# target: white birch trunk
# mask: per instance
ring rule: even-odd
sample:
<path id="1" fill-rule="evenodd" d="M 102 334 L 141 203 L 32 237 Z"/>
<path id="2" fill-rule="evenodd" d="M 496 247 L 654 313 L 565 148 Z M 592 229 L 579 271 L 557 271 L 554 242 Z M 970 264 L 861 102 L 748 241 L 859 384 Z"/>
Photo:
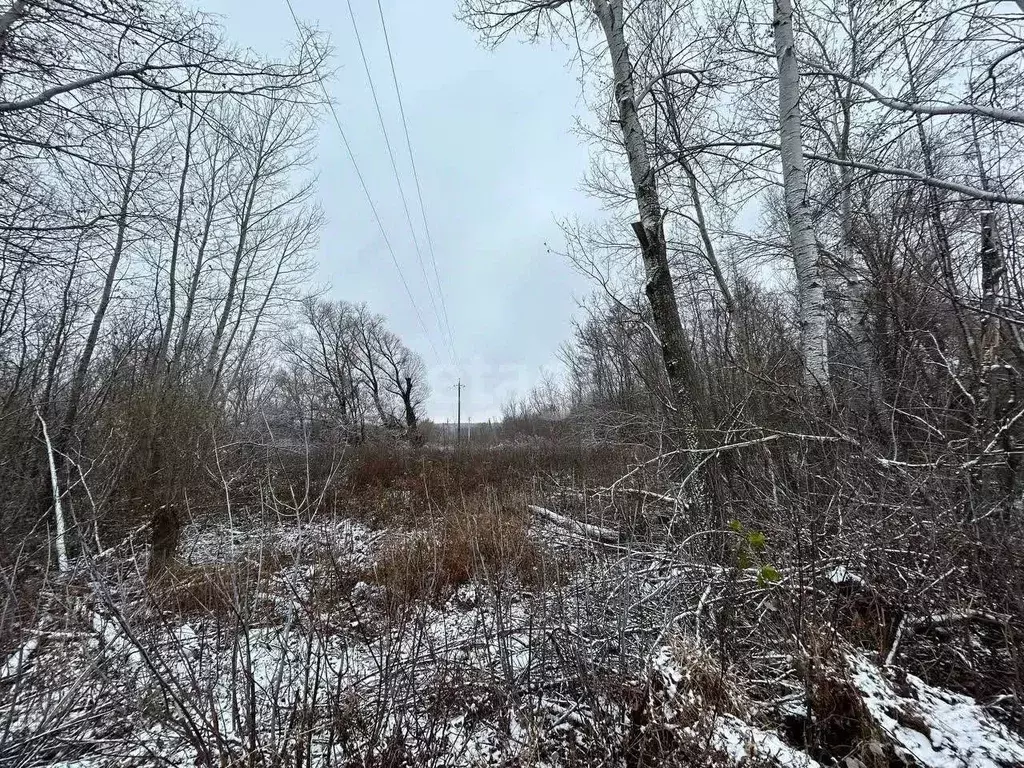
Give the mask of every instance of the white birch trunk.
<path id="1" fill-rule="evenodd" d="M 63 511 L 53 447 L 49 435 L 47 425 L 37 408 L 36 414 L 41 426 L 49 466 L 54 508 L 56 537 L 55 544 L 59 572 L 63 573 L 68 570 L 68 560 L 66 538 L 66 523 Z"/>
<path id="2" fill-rule="evenodd" d="M 653 232 L 661 229 L 661 211 L 659 197 L 645 142 L 645 136 L 636 107 L 634 89 L 632 66 L 623 28 L 624 20 L 621 0 L 594 0 L 595 10 L 603 28 L 609 49 L 615 83 L 614 96 L 621 123 L 621 132 L 637 200 L 641 222 L 646 230 Z"/>
<path id="3" fill-rule="evenodd" d="M 774 0 L 774 37 L 779 70 L 780 145 L 785 203 L 798 288 L 800 343 L 804 369 L 804 384 L 824 390 L 829 389 L 826 307 L 809 202 L 801 126 L 802 117 L 799 96 L 799 73 L 794 41 L 792 0 Z"/>

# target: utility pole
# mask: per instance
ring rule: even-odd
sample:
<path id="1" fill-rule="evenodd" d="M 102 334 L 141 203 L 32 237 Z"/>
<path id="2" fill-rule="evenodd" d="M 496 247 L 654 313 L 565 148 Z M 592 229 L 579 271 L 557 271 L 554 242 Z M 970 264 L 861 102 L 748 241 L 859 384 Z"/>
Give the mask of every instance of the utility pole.
<path id="1" fill-rule="evenodd" d="M 461 392 L 464 387 L 461 383 L 461 379 L 459 379 L 456 386 L 457 392 L 457 449 L 461 449 Z"/>

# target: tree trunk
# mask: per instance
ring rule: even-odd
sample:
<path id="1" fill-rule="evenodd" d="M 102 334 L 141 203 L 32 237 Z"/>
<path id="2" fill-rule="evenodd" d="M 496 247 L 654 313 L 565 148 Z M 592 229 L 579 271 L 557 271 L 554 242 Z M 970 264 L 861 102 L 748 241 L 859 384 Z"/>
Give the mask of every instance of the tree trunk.
<path id="1" fill-rule="evenodd" d="M 161 568 L 173 558 L 179 534 L 176 522 L 168 528 L 166 511 L 173 498 L 173 471 L 165 466 L 163 445 L 164 433 L 171 421 L 169 411 L 172 406 L 165 401 L 173 372 L 168 353 L 176 315 L 177 266 L 179 258 L 184 218 L 186 190 L 191 166 L 192 141 L 196 126 L 196 104 L 194 94 L 190 102 L 184 147 L 184 155 L 177 193 L 177 202 L 169 265 L 168 286 L 168 308 L 166 320 L 162 327 L 152 369 L 152 387 L 148 404 L 149 414 L 146 426 L 148 432 L 145 443 L 148 491 L 147 496 L 155 506 L 151 523 L 152 539 L 150 570 Z M 172 522 L 177 519 L 171 514 Z"/>
<path id="2" fill-rule="evenodd" d="M 659 194 L 635 100 L 632 64 L 625 36 L 622 0 L 593 0 L 594 8 L 602 26 L 609 49 L 614 77 L 614 99 L 618 109 L 620 127 L 640 217 L 633 227 L 640 244 L 646 275 L 645 292 L 649 301 L 670 386 L 673 422 L 683 430 L 686 447 L 694 447 L 696 443 L 697 386 L 691 348 L 681 322 L 669 265 Z"/>
<path id="3" fill-rule="evenodd" d="M 873 341 L 873 320 L 869 298 L 871 266 L 868 262 L 868 254 L 857 247 L 854 228 L 853 193 L 853 168 L 843 163 L 840 167 L 840 270 L 845 283 L 845 297 L 849 315 L 847 319 L 856 363 L 850 377 L 859 389 L 865 414 L 880 435 L 884 429 L 886 422 L 876 351 Z M 852 159 L 850 141 L 853 124 L 853 84 L 847 82 L 840 98 L 841 126 L 836 150 L 838 159 L 844 163 Z M 853 76 L 857 76 L 859 60 L 856 33 L 851 48 L 850 70 Z M 851 29 L 856 23 L 851 20 Z"/>
<path id="4" fill-rule="evenodd" d="M 727 314 L 731 317 L 735 314 L 735 303 L 717 256 L 713 241 L 707 226 L 697 181 L 696 175 L 686 158 L 680 153 L 679 161 L 687 177 L 691 201 L 694 212 L 695 222 L 704 247 L 705 257 L 708 262 L 720 291 Z"/>
<path id="5" fill-rule="evenodd" d="M 977 359 L 960 299 L 953 264 L 952 243 L 942 215 L 942 201 L 936 188 L 930 184 L 927 189 L 930 216 L 932 220 L 938 253 L 941 275 L 953 315 L 956 321 L 961 344 L 961 353 L 977 373 L 979 363 Z M 932 149 L 925 131 L 925 123 L 922 114 L 915 114 L 914 118 L 915 128 L 922 156 L 923 166 L 927 176 L 933 177 L 937 174 Z M 918 101 L 917 88 L 917 80 L 910 51 L 904 39 L 902 45 L 903 53 L 907 66 L 907 82 L 910 98 L 914 101 Z"/>
<path id="6" fill-rule="evenodd" d="M 264 292 L 261 303 L 254 316 L 246 337 L 245 342 L 241 349 L 238 362 L 235 366 L 229 379 L 228 390 L 232 389 L 239 378 L 244 364 L 254 343 L 262 320 L 272 297 L 287 257 L 287 252 L 279 259 L 273 276 L 269 285 Z"/>
<path id="7" fill-rule="evenodd" d="M 191 99 L 185 139 L 183 163 L 179 180 L 175 221 L 170 254 L 168 285 L 168 304 L 167 317 L 162 329 L 154 364 L 160 369 L 161 375 L 170 370 L 169 361 L 166 360 L 176 315 L 177 283 L 177 267 L 179 256 L 185 208 L 186 189 L 191 166 L 191 156 L 193 136 L 195 130 L 196 112 L 195 95 Z M 158 379 L 157 386 L 161 383 Z"/>
<path id="8" fill-rule="evenodd" d="M 4 13 L 0 17 L 0 53 L 2 53 L 8 39 L 11 27 L 17 20 L 23 16 L 27 8 L 27 0 L 15 0 L 11 7 Z"/>
<path id="9" fill-rule="evenodd" d="M 253 165 L 243 197 L 238 220 L 239 230 L 223 307 L 217 322 L 203 373 L 203 382 L 207 400 L 212 401 L 216 393 L 229 345 L 224 344 L 228 321 L 232 314 L 237 296 L 242 265 L 247 253 L 248 238 L 255 214 L 255 206 L 263 178 L 264 164 L 267 160 L 269 122 L 264 122 L 260 127 L 259 138 L 255 146 L 251 148 Z"/>
<path id="10" fill-rule="evenodd" d="M 735 313 L 735 302 L 720 264 L 706 221 L 696 174 L 684 151 L 683 138 L 679 123 L 678 113 L 672 99 L 668 97 L 664 104 L 667 120 L 675 145 L 675 157 L 686 176 L 696 226 L 704 247 L 704 253 L 720 291 L 727 314 L 731 320 Z"/>
<path id="11" fill-rule="evenodd" d="M 1013 367 L 1002 365 L 1000 354 L 1002 345 L 1001 298 L 1000 294 L 1006 268 L 996 230 L 994 212 L 989 209 L 981 213 L 981 242 L 980 255 L 981 277 L 981 320 L 979 348 L 980 368 L 978 387 L 975 430 L 981 438 L 978 450 L 982 454 L 989 449 L 995 447 L 993 453 L 1002 454 L 993 458 L 995 487 L 989 490 L 986 478 L 989 463 L 983 454 L 972 471 L 972 481 L 982 501 L 993 493 L 998 495 L 1004 516 L 1010 514 L 1015 496 L 1020 462 L 1016 451 L 1020 429 L 1013 427 L 1008 417 L 1014 401 L 1012 376 Z M 998 446 L 993 446 L 992 434 L 999 434 Z"/>
<path id="12" fill-rule="evenodd" d="M 219 172 L 218 160 L 220 149 L 219 144 L 215 149 L 211 164 L 209 184 L 207 189 L 208 197 L 203 230 L 197 250 L 196 259 L 185 298 L 181 322 L 169 367 L 169 372 L 172 379 L 177 375 L 188 339 L 206 255 L 217 207 L 217 191 Z"/>
<path id="13" fill-rule="evenodd" d="M 105 277 L 99 303 L 93 317 L 89 333 L 70 388 L 68 402 L 60 433 L 58 444 L 60 450 L 67 450 L 66 441 L 75 427 L 85 390 L 89 369 L 112 293 L 114 284 L 124 249 L 128 220 L 128 207 L 132 199 L 134 178 L 137 168 L 137 154 L 139 137 L 137 133 L 132 141 L 130 161 L 118 211 L 117 230 L 114 247 Z"/>
<path id="14" fill-rule="evenodd" d="M 57 321 L 52 351 L 47 366 L 42 401 L 44 408 L 49 409 L 57 381 L 59 370 L 70 329 L 72 295 L 80 259 L 82 238 L 80 236 L 76 242 L 74 255 L 62 293 L 61 307 Z"/>
<path id="15" fill-rule="evenodd" d="M 59 572 L 64 574 L 68 569 L 67 538 L 67 528 L 62 505 L 57 466 L 54 456 L 54 450 L 49 435 L 46 423 L 37 408 L 35 414 L 41 425 L 50 476 L 55 524 L 55 545 Z"/>
<path id="16" fill-rule="evenodd" d="M 401 395 L 403 403 L 406 425 L 410 434 L 416 431 L 418 420 L 412 400 L 412 392 L 413 386 L 411 378 L 407 376 L 404 378 L 405 386 L 401 388 Z"/>
<path id="17" fill-rule="evenodd" d="M 803 366 L 803 379 L 806 386 L 829 392 L 829 385 L 826 307 L 808 195 L 801 125 L 802 117 L 799 96 L 799 74 L 794 41 L 792 0 L 774 0 L 774 38 L 779 70 L 780 145 L 785 204 L 798 288 L 798 318 Z"/>
<path id="18" fill-rule="evenodd" d="M 150 559 L 148 567 L 148 575 L 151 579 L 163 573 L 174 561 L 180 538 L 182 522 L 175 505 L 171 503 L 158 504 L 153 512 L 151 523 L 151 544 Z"/>
<path id="19" fill-rule="evenodd" d="M 234 307 L 242 264 L 245 254 L 250 218 L 255 200 L 257 179 L 254 175 L 246 192 L 237 244 L 234 253 L 224 304 L 215 329 L 203 374 L 203 383 L 207 400 L 212 401 L 218 386 L 218 376 L 223 364 L 222 348 L 229 318 Z"/>

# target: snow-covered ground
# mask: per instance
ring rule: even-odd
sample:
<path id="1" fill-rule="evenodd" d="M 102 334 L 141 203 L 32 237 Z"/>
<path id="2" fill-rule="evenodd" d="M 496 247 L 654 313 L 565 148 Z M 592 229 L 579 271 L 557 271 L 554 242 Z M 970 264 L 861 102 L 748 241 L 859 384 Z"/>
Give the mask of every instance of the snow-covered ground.
<path id="1" fill-rule="evenodd" d="M 305 765 L 573 766 L 578 765 L 771 765 L 810 768 L 824 764 L 785 738 L 772 696 L 801 689 L 793 663 L 766 641 L 763 657 L 744 669 L 718 667 L 709 638 L 712 595 L 724 591 L 758 610 L 771 611 L 772 587 L 753 569 L 714 568 L 611 541 L 611 536 L 538 514 L 529 533 L 550 556 L 572 566 L 548 583 L 524 585 L 511 578 L 480 574 L 428 599 L 396 599 L 374 569 L 382 551 L 416 532 L 375 531 L 354 520 L 191 528 L 182 547 L 184 581 L 199 573 L 217 588 L 186 604 L 155 601 L 143 586 L 142 565 L 127 546 L 47 587 L 39 622 L 0 667 L 0 763 L 15 766 Z M 836 677 L 863 701 L 866 752 L 841 756 L 851 768 L 871 765 L 871 753 L 930 768 L 1024 766 L 1024 744 L 971 699 L 883 669 L 867 655 L 851 648 L 837 653 Z M 754 669 L 777 676 L 771 684 L 751 678 Z"/>

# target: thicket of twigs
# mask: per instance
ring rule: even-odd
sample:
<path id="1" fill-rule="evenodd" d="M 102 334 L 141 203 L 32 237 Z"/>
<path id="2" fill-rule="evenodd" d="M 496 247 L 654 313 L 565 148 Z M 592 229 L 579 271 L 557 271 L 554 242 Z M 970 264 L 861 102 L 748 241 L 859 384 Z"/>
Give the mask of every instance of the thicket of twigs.
<path id="1" fill-rule="evenodd" d="M 665 475 L 651 485 L 628 488 L 666 542 L 701 542 L 703 561 L 760 563 L 763 579 L 786 585 L 784 634 L 796 648 L 810 690 L 823 632 L 872 648 L 879 658 L 970 691 L 1019 717 L 1020 569 L 1011 553 L 1020 529 L 1022 306 L 1019 187 L 1021 32 L 1019 11 L 1008 4 L 775 2 L 767 6 L 597 0 L 584 10 L 564 2 L 465 0 L 462 18 L 488 42 L 502 45 L 513 35 L 569 40 L 598 116 L 584 128 L 598 158 L 587 185 L 611 205 L 613 222 L 605 227 L 566 226 L 569 258 L 600 287 L 563 355 L 569 374 L 563 386 L 544 387 L 508 413 L 523 424 L 534 414 L 577 414 L 586 430 L 597 424 L 644 435 Z M 747 537 L 749 551 L 738 552 L 716 530 Z M 818 568 L 832 575 L 834 587 L 822 592 Z M 603 163 L 613 152 L 628 174 Z M 752 200 L 761 221 L 749 224 Z"/>
<path id="2" fill-rule="evenodd" d="M 433 440 L 421 413 L 426 392 L 423 363 L 365 307 L 299 295 L 320 220 L 306 179 L 323 43 L 303 32 L 288 62 L 262 62 L 229 49 L 207 19 L 172 6 L 86 2 L 16 3 L 0 19 L 0 129 L 7 144 L 0 184 L 0 506 L 3 601 L 0 611 L 0 760 L 15 765 L 479 765 L 837 764 L 855 766 L 955 764 L 966 752 L 954 729 L 971 734 L 974 765 L 1019 765 L 1022 721 L 1021 408 L 1021 261 L 1017 255 L 1020 22 L 996 4 L 815 3 L 796 11 L 780 0 L 765 19 L 672 3 L 593 2 L 579 17 L 561 2 L 467 2 L 466 19 L 496 41 L 515 30 L 572 32 L 600 104 L 595 188 L 617 206 L 607 233 L 568 228 L 570 258 L 601 285 L 564 352 L 567 376 L 508 406 L 504 422 L 459 448 Z M 605 166 L 608 150 L 624 152 L 634 172 L 627 183 Z M 764 214 L 757 228 L 733 225 L 751 199 Z M 795 258 L 796 297 L 782 276 Z"/>
<path id="3" fill-rule="evenodd" d="M 8 578 L 3 637 L 5 717 L 0 753 L 15 766 L 79 759 L 83 765 L 147 764 L 390 765 L 412 764 L 733 765 L 738 759 L 729 738 L 760 746 L 766 766 L 784 748 L 825 763 L 850 757 L 879 766 L 897 758 L 849 685 L 849 657 L 919 676 L 927 685 L 970 694 L 1008 727 L 1019 728 L 1019 576 L 1009 520 L 969 522 L 953 507 L 948 477 L 892 479 L 889 468 L 853 458 L 849 446 L 796 438 L 788 449 L 766 440 L 730 450 L 747 465 L 732 484 L 721 469 L 708 474 L 727 488 L 731 505 L 722 520 L 701 518 L 682 502 L 675 461 L 633 422 L 598 441 L 563 423 L 557 439 L 519 437 L 462 452 L 397 444 L 365 444 L 336 455 L 325 447 L 222 447 L 209 507 L 194 507 L 175 562 L 147 579 L 148 534 L 139 528 L 98 552 L 88 541 L 65 573 L 41 565 L 45 552 L 23 551 Z"/>

